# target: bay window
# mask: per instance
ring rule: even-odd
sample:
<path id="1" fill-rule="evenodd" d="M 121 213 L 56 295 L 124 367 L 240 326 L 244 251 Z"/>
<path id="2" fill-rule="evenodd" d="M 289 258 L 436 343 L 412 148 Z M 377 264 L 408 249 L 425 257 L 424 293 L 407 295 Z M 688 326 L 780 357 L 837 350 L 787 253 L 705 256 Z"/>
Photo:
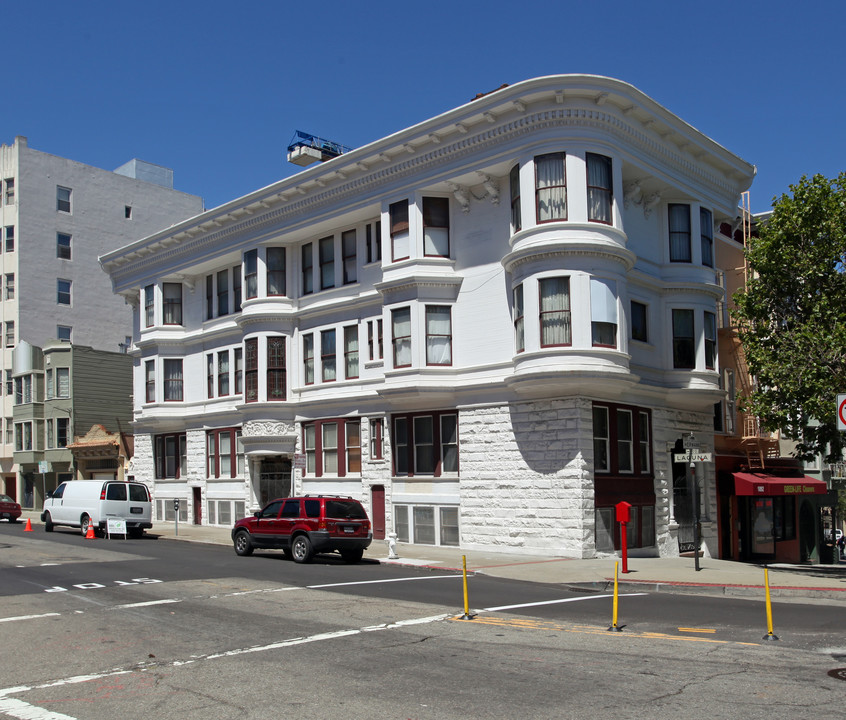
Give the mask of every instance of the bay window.
<path id="1" fill-rule="evenodd" d="M 390 227 L 390 231 L 392 254 L 392 261 L 407 259 L 410 255 L 409 213 L 408 200 L 407 199 L 389 205 Z"/>
<path id="2" fill-rule="evenodd" d="M 426 349 L 427 365 L 452 365 L 451 345 L 452 340 L 451 325 L 451 308 L 447 306 L 426 306 Z"/>
<path id="3" fill-rule="evenodd" d="M 183 321 L 182 312 L 182 283 L 163 283 L 162 287 L 163 295 L 163 323 L 166 325 L 182 325 Z"/>
<path id="4" fill-rule="evenodd" d="M 221 397 L 229 395 L 230 385 L 229 350 L 218 352 L 217 359 L 217 382 L 218 396 Z"/>
<path id="5" fill-rule="evenodd" d="M 335 329 L 321 331 L 321 369 L 323 382 L 330 382 L 336 380 L 336 344 Z"/>
<path id="6" fill-rule="evenodd" d="M 310 333 L 302 336 L 303 347 L 303 367 L 304 383 L 307 385 L 314 383 L 314 372 L 315 368 L 314 361 L 314 335 Z"/>
<path id="7" fill-rule="evenodd" d="M 358 325 L 353 325 L 344 327 L 344 353 L 345 375 L 346 379 L 359 378 Z"/>
<path id="8" fill-rule="evenodd" d="M 206 473 L 208 478 L 233 478 L 244 474 L 244 463 L 243 448 L 241 442 L 241 430 L 237 428 L 226 428 L 207 431 L 206 435 L 207 451 L 207 460 Z"/>
<path id="9" fill-rule="evenodd" d="M 704 314 L 704 337 L 705 359 L 705 367 L 712 370 L 716 368 L 717 350 L 717 338 L 716 315 L 706 311 Z"/>
<path id="10" fill-rule="evenodd" d="M 267 247 L 266 252 L 267 290 L 267 296 L 286 296 L 286 249 L 283 247 Z"/>
<path id="11" fill-rule="evenodd" d="M 307 243 L 301 247 L 301 274 L 302 294 L 305 295 L 313 293 L 313 243 Z"/>
<path id="12" fill-rule="evenodd" d="M 610 158 L 599 154 L 586 153 L 587 177 L 588 207 L 588 221 L 612 224 L 612 166 Z"/>
<path id="13" fill-rule="evenodd" d="M 277 401 L 286 399 L 286 369 L 285 346 L 285 338 L 281 336 L 268 336 L 267 341 L 267 401 Z"/>
<path id="14" fill-rule="evenodd" d="M 343 284 L 351 284 L 356 282 L 357 278 L 357 241 L 356 230 L 352 229 L 342 233 L 341 237 L 342 251 L 343 279 Z"/>
<path id="15" fill-rule="evenodd" d="M 686 204 L 668 204 L 670 251 L 670 261 L 675 262 L 691 262 L 691 229 L 690 206 Z"/>
<path id="16" fill-rule="evenodd" d="M 172 434 L 158 435 L 154 437 L 154 461 L 156 478 L 179 478 L 187 474 L 187 445 L 185 432 Z"/>
<path id="17" fill-rule="evenodd" d="M 523 295 L 523 285 L 521 284 L 513 288 L 513 317 L 516 352 L 520 353 L 525 350 L 524 306 Z"/>
<path id="18" fill-rule="evenodd" d="M 617 344 L 616 340 L 617 332 L 617 310 L 616 283 L 610 280 L 591 278 L 590 282 L 591 300 L 591 318 L 592 342 L 593 346 L 616 348 Z"/>
<path id="19" fill-rule="evenodd" d="M 392 310 L 392 330 L 393 362 L 394 368 L 407 367 L 411 365 L 411 331 L 410 308 L 406 307 Z"/>
<path id="20" fill-rule="evenodd" d="M 422 201 L 424 256 L 448 257 L 450 252 L 449 233 L 449 202 L 448 198 L 424 197 Z"/>
<path id="21" fill-rule="evenodd" d="M 537 223 L 543 223 L 567 219 L 565 153 L 552 153 L 538 156 L 534 158 L 536 185 L 536 207 Z"/>
<path id="22" fill-rule="evenodd" d="M 522 226 L 521 211 L 521 205 L 520 178 L 519 174 L 520 168 L 518 164 L 511 168 L 509 175 L 511 217 L 512 231 L 516 233 L 521 230 Z"/>
<path id="23" fill-rule="evenodd" d="M 155 296 L 154 289 L 154 285 L 151 284 L 144 287 L 144 295 L 145 327 L 152 327 L 154 324 Z"/>
<path id="24" fill-rule="evenodd" d="M 335 287 L 335 243 L 333 235 L 319 240 L 319 259 L 321 290 L 331 289 Z"/>
<path id="25" fill-rule="evenodd" d="M 244 358 L 245 402 L 258 402 L 258 338 L 251 338 L 244 341 Z"/>
<path id="26" fill-rule="evenodd" d="M 571 323 L 569 277 L 542 278 L 539 283 L 540 301 L 540 315 L 541 347 L 571 345 Z"/>
<path id="27" fill-rule="evenodd" d="M 695 346 L 694 321 L 694 311 L 690 309 L 672 309 L 673 350 L 673 367 L 681 369 L 691 369 L 695 368 L 696 353 Z"/>
<path id="28" fill-rule="evenodd" d="M 217 311 L 217 317 L 228 315 L 229 311 L 229 269 L 216 272 Z"/>
<path id="29" fill-rule="evenodd" d="M 258 294 L 257 269 L 258 264 L 257 257 L 257 249 L 244 252 L 243 258 L 243 269 L 245 288 L 245 295 L 246 299 L 250 299 L 257 298 Z"/>
<path id="30" fill-rule="evenodd" d="M 146 402 L 149 403 L 155 402 L 155 394 L 156 390 L 155 385 L 155 361 L 149 360 L 145 362 L 145 392 Z"/>
<path id="31" fill-rule="evenodd" d="M 183 401 L 183 359 L 164 359 L 163 363 L 164 387 L 164 401 Z"/>
<path id="32" fill-rule="evenodd" d="M 713 226 L 712 213 L 708 210 L 704 208 L 700 208 L 700 222 L 701 250 L 702 264 L 710 267 L 714 267 L 713 238 Z"/>

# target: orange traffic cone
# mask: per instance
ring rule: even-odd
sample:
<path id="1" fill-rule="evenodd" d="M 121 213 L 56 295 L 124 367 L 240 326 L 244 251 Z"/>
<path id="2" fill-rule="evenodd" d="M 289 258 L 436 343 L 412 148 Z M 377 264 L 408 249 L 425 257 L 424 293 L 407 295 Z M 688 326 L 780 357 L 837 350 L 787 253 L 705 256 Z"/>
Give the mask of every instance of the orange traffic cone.
<path id="1" fill-rule="evenodd" d="M 25 532 L 33 532 L 33 529 L 31 523 L 31 519 L 28 518 L 24 529 Z"/>
<path id="2" fill-rule="evenodd" d="M 93 527 L 93 523 L 89 522 L 87 531 L 85 537 L 85 539 L 95 539 L 95 536 Z"/>

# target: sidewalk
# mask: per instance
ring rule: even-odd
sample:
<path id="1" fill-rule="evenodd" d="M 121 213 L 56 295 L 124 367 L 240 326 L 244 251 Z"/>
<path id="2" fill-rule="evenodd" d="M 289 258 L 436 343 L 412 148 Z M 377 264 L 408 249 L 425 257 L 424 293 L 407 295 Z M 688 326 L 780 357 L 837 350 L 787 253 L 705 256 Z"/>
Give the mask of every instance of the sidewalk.
<path id="1" fill-rule="evenodd" d="M 588 592 L 603 592 L 613 589 L 615 565 L 618 561 L 618 588 L 620 592 L 645 591 L 763 598 L 765 577 L 764 566 L 703 557 L 699 561 L 700 571 L 696 571 L 694 558 L 651 558 L 628 557 L 628 573 L 623 574 L 619 557 L 572 559 L 524 554 L 520 552 L 496 552 L 432 546 L 401 544 L 397 546 L 398 559 L 389 559 L 387 543 L 376 539 L 364 554 L 364 561 L 429 568 L 433 570 L 461 570 L 464 557 L 468 573 L 477 573 L 523 581 L 557 584 Z M 846 601 L 846 561 L 839 564 L 806 566 L 774 564 L 768 566 L 768 580 L 773 599 L 806 598 Z M 148 534 L 152 537 L 232 546 L 230 529 L 169 522 L 156 522 Z M 35 530 L 42 530 L 38 512 L 25 511 L 21 518 L 21 528 L 29 517 Z"/>
<path id="2" fill-rule="evenodd" d="M 429 568 L 433 570 L 461 570 L 464 557 L 468 572 L 525 581 L 557 584 L 586 591 L 606 591 L 613 588 L 616 558 L 569 559 L 509 552 L 484 551 L 421 545 L 397 544 L 398 559 L 389 559 L 387 543 L 376 539 L 364 554 L 365 561 Z M 651 591 L 757 597 L 764 596 L 764 566 L 700 557 L 700 571 L 696 571 L 694 558 L 630 558 L 627 563 L 629 572 L 622 574 L 622 563 L 618 568 L 618 588 L 620 592 Z M 840 564 L 807 566 L 770 565 L 767 573 L 772 598 L 815 598 L 846 601 L 846 561 Z M 163 538 L 231 545 L 230 529 L 223 528 L 156 522 L 150 534 Z"/>

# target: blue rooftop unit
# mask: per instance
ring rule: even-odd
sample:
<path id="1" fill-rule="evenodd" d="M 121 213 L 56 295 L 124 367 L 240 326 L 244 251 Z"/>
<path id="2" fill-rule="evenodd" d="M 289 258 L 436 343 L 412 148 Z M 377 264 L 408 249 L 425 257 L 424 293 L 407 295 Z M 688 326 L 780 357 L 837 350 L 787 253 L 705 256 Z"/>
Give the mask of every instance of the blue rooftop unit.
<path id="1" fill-rule="evenodd" d="M 288 149 L 287 160 L 295 165 L 306 166 L 318 161 L 323 162 L 338 156 L 353 149 L 335 142 L 324 139 L 302 131 L 296 130 Z"/>

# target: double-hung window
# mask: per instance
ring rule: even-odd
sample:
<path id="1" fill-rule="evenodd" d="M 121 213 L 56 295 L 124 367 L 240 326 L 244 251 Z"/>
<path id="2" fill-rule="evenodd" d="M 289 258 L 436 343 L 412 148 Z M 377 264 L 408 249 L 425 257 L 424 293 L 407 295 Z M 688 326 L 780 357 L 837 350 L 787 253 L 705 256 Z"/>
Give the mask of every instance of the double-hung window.
<path id="1" fill-rule="evenodd" d="M 207 446 L 207 476 L 219 478 L 233 478 L 243 473 L 243 458 L 240 447 L 241 431 L 235 428 L 227 428 L 216 430 L 211 430 L 206 432 Z"/>
<path id="2" fill-rule="evenodd" d="M 320 332 L 321 344 L 321 377 L 323 382 L 330 382 L 336 380 L 336 334 L 334 329 L 326 330 Z"/>
<path id="3" fill-rule="evenodd" d="M 673 367 L 683 369 L 694 369 L 696 357 L 694 326 L 694 311 L 690 309 L 672 309 L 673 350 Z"/>
<path id="4" fill-rule="evenodd" d="M 632 406 L 594 404 L 592 412 L 593 431 L 594 469 L 596 473 L 608 473 L 612 475 L 648 475 L 651 471 L 651 423 L 649 411 Z"/>
<path id="5" fill-rule="evenodd" d="M 367 263 L 380 261 L 382 257 L 381 246 L 381 220 L 376 222 L 367 224 L 365 228 L 365 239 L 367 247 Z"/>
<path id="6" fill-rule="evenodd" d="M 57 211 L 67 213 L 71 213 L 72 209 L 71 203 L 72 189 L 60 186 L 57 186 Z"/>
<path id="7" fill-rule="evenodd" d="M 632 300 L 630 305 L 631 309 L 631 335 L 632 339 L 644 342 L 648 342 L 648 320 L 647 305 L 637 301 Z"/>
<path id="8" fill-rule="evenodd" d="M 10 178 L 5 181 L 5 205 L 11 205 L 15 203 L 15 184 L 14 178 Z"/>
<path id="9" fill-rule="evenodd" d="M 71 305 L 71 292 L 72 284 L 71 280 L 61 279 L 57 279 L 57 304 L 64 305 Z"/>
<path id="10" fill-rule="evenodd" d="M 243 353 L 241 348 L 234 348 L 234 394 L 243 394 Z"/>
<path id="11" fill-rule="evenodd" d="M 15 248 L 15 226 L 5 226 L 5 252 L 8 253 L 13 252 Z"/>
<path id="12" fill-rule="evenodd" d="M 427 365 L 452 365 L 451 347 L 452 343 L 451 318 L 451 308 L 447 306 L 426 306 L 426 345 Z"/>
<path id="13" fill-rule="evenodd" d="M 588 207 L 588 221 L 612 224 L 612 164 L 610 158 L 599 154 L 586 153 L 587 177 Z"/>
<path id="14" fill-rule="evenodd" d="M 392 262 L 409 258 L 410 254 L 409 209 L 409 204 L 407 199 L 389 205 L 390 227 L 390 231 L 392 255 Z"/>
<path id="15" fill-rule="evenodd" d="M 344 231 L 341 236 L 343 273 L 343 284 L 351 284 L 357 282 L 357 242 L 356 229 Z"/>
<path id="16" fill-rule="evenodd" d="M 358 338 L 359 330 L 358 325 L 344 326 L 344 353 L 345 375 L 345 379 L 354 379 L 359 377 L 359 345 Z"/>
<path id="17" fill-rule="evenodd" d="M 706 311 L 704 314 L 704 334 L 705 368 L 712 370 L 716 368 L 717 352 L 717 338 L 716 315 Z"/>
<path id="18" fill-rule="evenodd" d="M 511 222 L 513 232 L 521 231 L 522 225 L 521 208 L 520 204 L 521 200 L 520 185 L 520 169 L 519 165 L 515 165 L 510 171 L 509 175 L 510 191 Z"/>
<path id="19" fill-rule="evenodd" d="M 536 205 L 537 223 L 543 223 L 567 219 L 565 153 L 552 153 L 535 157 L 536 199 Z"/>
<path id="20" fill-rule="evenodd" d="M 668 204 L 668 210 L 670 253 L 670 262 L 691 262 L 691 229 L 690 206 L 686 204 Z"/>
<path id="21" fill-rule="evenodd" d="M 187 474 L 187 445 L 185 432 L 175 434 L 157 435 L 154 439 L 154 454 L 155 474 L 156 478 L 179 478 Z"/>
<path id="22" fill-rule="evenodd" d="M 616 283 L 610 280 L 591 278 L 590 282 L 591 298 L 592 342 L 593 346 L 616 348 L 617 324 L 617 310 Z"/>
<path id="23" fill-rule="evenodd" d="M 244 360 L 245 402 L 258 402 L 258 338 L 251 338 L 244 341 Z"/>
<path id="24" fill-rule="evenodd" d="M 267 296 L 286 296 L 286 248 L 282 247 L 267 247 L 266 252 L 267 282 Z"/>
<path id="25" fill-rule="evenodd" d="M 520 284 L 513 289 L 513 318 L 515 338 L 515 346 L 518 353 L 523 352 L 525 348 L 524 315 L 523 284 Z"/>
<path id="26" fill-rule="evenodd" d="M 392 310 L 392 330 L 393 362 L 394 368 L 407 367 L 411 365 L 411 331 L 410 308 L 406 307 Z"/>
<path id="27" fill-rule="evenodd" d="M 319 240 L 319 255 L 321 290 L 331 289 L 335 287 L 335 239 L 333 235 Z"/>
<path id="28" fill-rule="evenodd" d="M 702 264 L 710 267 L 714 267 L 713 230 L 713 223 L 711 211 L 704 208 L 700 208 L 700 222 L 701 250 Z"/>
<path id="29" fill-rule="evenodd" d="M 458 414 L 454 411 L 398 415 L 393 416 L 393 425 L 394 475 L 425 475 L 440 476 L 444 474 L 454 474 L 458 472 Z"/>
<path id="30" fill-rule="evenodd" d="M 313 293 L 313 243 L 307 243 L 301 247 L 301 262 L 302 294 L 304 295 Z"/>
<path id="31" fill-rule="evenodd" d="M 60 398 L 70 398 L 70 369 L 66 367 L 64 368 L 60 367 L 56 369 L 56 393 L 55 397 Z"/>
<path id="32" fill-rule="evenodd" d="M 571 345 L 571 323 L 569 277 L 542 278 L 539 283 L 540 301 L 540 316 L 541 346 L 546 347 L 566 345 Z"/>
<path id="33" fill-rule="evenodd" d="M 286 369 L 285 346 L 285 338 L 281 336 L 268 336 L 267 341 L 267 400 L 272 401 L 286 400 Z"/>
<path id="34" fill-rule="evenodd" d="M 183 320 L 182 313 L 182 287 L 181 283 L 163 283 L 162 287 L 163 299 L 163 323 L 166 325 L 182 325 Z"/>
<path id="35" fill-rule="evenodd" d="M 145 395 L 147 403 L 152 403 L 156 401 L 155 370 L 155 360 L 147 360 L 145 363 Z"/>
<path id="36" fill-rule="evenodd" d="M 183 401 L 183 359 L 163 359 L 164 401 Z"/>
<path id="37" fill-rule="evenodd" d="M 217 316 L 226 316 L 229 312 L 229 285 L 228 281 L 229 275 L 229 270 L 228 269 L 217 272 L 216 277 L 217 305 Z"/>
<path id="38" fill-rule="evenodd" d="M 305 474 L 316 477 L 329 475 L 341 477 L 361 473 L 361 420 L 357 418 L 324 420 L 303 424 L 303 445 L 306 456 Z"/>
<path id="39" fill-rule="evenodd" d="M 4 300 L 13 300 L 15 297 L 15 273 L 6 273 L 4 277 Z"/>
<path id="40" fill-rule="evenodd" d="M 257 263 L 257 249 L 252 249 L 244 253 L 243 258 L 243 268 L 245 291 L 245 299 L 251 299 L 257 298 L 258 294 Z"/>
<path id="41" fill-rule="evenodd" d="M 145 326 L 146 327 L 152 327 L 154 324 L 154 318 L 155 300 L 154 285 L 151 284 L 144 287 L 144 293 Z"/>
<path id="42" fill-rule="evenodd" d="M 302 336 L 303 346 L 303 366 L 304 384 L 309 385 L 314 383 L 315 362 L 314 353 L 314 335 L 310 333 Z"/>
<path id="43" fill-rule="evenodd" d="M 449 229 L 449 202 L 448 198 L 430 197 L 422 198 L 424 256 L 449 257 L 450 252 Z"/>
<path id="44" fill-rule="evenodd" d="M 214 282 L 214 276 L 209 274 L 206 278 L 206 307 L 205 320 L 212 320 L 215 316 L 215 305 Z"/>
<path id="45" fill-rule="evenodd" d="M 229 350 L 218 351 L 217 358 L 217 388 L 219 397 L 228 396 L 230 391 L 230 379 L 229 356 Z"/>
<path id="46" fill-rule="evenodd" d="M 71 258 L 71 251 L 72 237 L 70 234 L 58 232 L 57 235 L 57 257 L 61 259 L 70 260 Z"/>
<path id="47" fill-rule="evenodd" d="M 368 336 L 368 357 L 370 361 L 383 359 L 383 319 L 376 320 L 371 320 L 367 322 Z"/>
<path id="48" fill-rule="evenodd" d="M 208 353 L 206 356 L 206 364 L 207 368 L 206 372 L 207 376 L 207 397 L 210 399 L 215 397 L 215 358 L 213 353 Z"/>
<path id="49" fill-rule="evenodd" d="M 242 308 L 242 269 L 240 265 L 232 268 L 232 279 L 233 301 L 233 312 L 240 312 Z"/>

